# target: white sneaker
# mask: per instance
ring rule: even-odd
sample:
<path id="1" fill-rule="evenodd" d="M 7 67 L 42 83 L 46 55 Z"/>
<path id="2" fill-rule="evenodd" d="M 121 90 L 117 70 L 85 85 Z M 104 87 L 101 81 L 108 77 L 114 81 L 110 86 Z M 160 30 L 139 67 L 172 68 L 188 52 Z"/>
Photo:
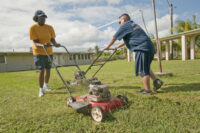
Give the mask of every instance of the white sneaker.
<path id="1" fill-rule="evenodd" d="M 43 90 L 44 89 L 40 88 L 39 93 L 39 97 L 42 97 L 44 94 Z"/>
<path id="2" fill-rule="evenodd" d="M 46 91 L 51 91 L 51 88 L 47 85 L 49 84 L 44 84 L 43 89 Z"/>

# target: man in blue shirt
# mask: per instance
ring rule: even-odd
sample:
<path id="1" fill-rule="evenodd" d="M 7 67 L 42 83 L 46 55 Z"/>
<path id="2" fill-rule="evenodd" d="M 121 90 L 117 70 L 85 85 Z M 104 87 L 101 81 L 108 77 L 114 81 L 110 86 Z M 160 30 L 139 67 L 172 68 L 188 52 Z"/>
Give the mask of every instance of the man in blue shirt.
<path id="1" fill-rule="evenodd" d="M 119 17 L 119 21 L 120 27 L 113 37 L 109 42 L 105 49 L 106 50 L 107 50 L 113 45 L 116 40 L 120 40 L 123 39 L 118 46 L 117 46 L 113 49 L 117 49 L 125 45 L 130 50 L 136 52 L 135 57 L 135 70 L 136 76 L 141 76 L 143 84 L 144 84 L 144 89 L 140 91 L 137 91 L 137 93 L 146 94 L 152 94 L 152 92 L 150 88 L 150 78 L 152 78 L 154 86 L 154 90 L 157 91 L 163 84 L 163 82 L 155 77 L 154 73 L 151 71 L 150 66 L 151 63 L 154 57 L 155 52 L 155 48 L 152 42 L 140 26 L 131 21 L 130 16 L 127 14 L 123 14 Z"/>

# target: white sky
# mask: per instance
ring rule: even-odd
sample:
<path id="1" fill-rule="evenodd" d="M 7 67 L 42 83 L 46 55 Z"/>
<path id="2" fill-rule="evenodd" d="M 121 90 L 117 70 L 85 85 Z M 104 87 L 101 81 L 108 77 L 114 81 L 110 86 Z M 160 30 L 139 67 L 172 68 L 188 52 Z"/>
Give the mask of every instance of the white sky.
<path id="1" fill-rule="evenodd" d="M 1 27 L 0 34 L 0 51 L 13 51 L 13 49 L 16 51 L 28 51 L 32 44 L 32 43 L 29 39 L 29 27 L 35 23 L 32 19 L 34 13 L 37 9 L 41 9 L 46 13 L 48 17 L 45 23 L 52 25 L 56 33 L 56 41 L 64 45 L 72 51 L 83 51 L 88 49 L 89 47 L 94 48 L 95 45 L 99 45 L 102 49 L 114 34 L 119 26 L 118 24 L 114 24 L 106 27 L 100 30 L 97 30 L 97 27 L 105 24 L 117 19 L 122 13 L 127 12 L 129 13 L 135 11 L 134 16 L 131 16 L 135 22 L 140 24 L 143 28 L 143 25 L 140 13 L 135 10 L 142 9 L 145 19 L 148 31 L 154 33 L 153 11 L 151 5 L 143 4 L 140 3 L 139 6 L 129 4 L 128 2 L 123 2 L 123 0 L 1 0 L 0 9 L 0 23 Z M 165 14 L 157 18 L 159 34 L 159 36 L 164 36 L 169 34 L 170 23 L 169 20 L 169 14 Z M 174 21 L 177 19 L 178 15 L 174 15 Z"/>

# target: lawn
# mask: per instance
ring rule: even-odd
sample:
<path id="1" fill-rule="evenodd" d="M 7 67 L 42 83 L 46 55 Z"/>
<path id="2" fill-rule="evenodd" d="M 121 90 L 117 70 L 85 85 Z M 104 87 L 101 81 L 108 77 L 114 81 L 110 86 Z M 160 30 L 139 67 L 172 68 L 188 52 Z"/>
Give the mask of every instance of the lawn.
<path id="1" fill-rule="evenodd" d="M 111 95 L 116 96 L 122 93 L 128 97 L 130 103 L 124 108 L 118 109 L 112 112 L 100 123 L 94 122 L 89 115 L 78 114 L 71 108 L 66 106 L 66 97 L 69 96 L 58 76 L 54 70 L 52 70 L 52 75 L 49 83 L 53 91 L 46 93 L 44 97 L 38 99 L 38 89 L 37 77 L 38 73 L 35 71 L 26 71 L 16 72 L 0 73 L 0 132 L 52 132 L 56 133 L 67 132 L 71 133 L 75 132 L 80 133 L 88 132 L 95 133 L 105 133 L 109 132 L 120 133 L 130 133 L 135 132 L 139 133 L 156 132 L 163 133 L 161 132 L 169 133 L 178 132 L 182 133 L 187 132 L 200 132 L 200 60 L 188 61 L 162 61 L 163 72 L 173 72 L 173 77 L 160 77 L 164 82 L 163 88 L 152 96 L 148 96 L 137 94 L 135 93 L 142 88 L 141 79 L 134 75 L 134 62 L 127 62 L 126 60 L 110 61 L 97 75 L 98 79 L 110 86 Z M 59 69 L 65 80 L 73 80 L 73 72 L 77 70 L 75 67 L 65 67 Z M 85 94 L 89 91 L 87 88 L 74 87 L 70 89 L 73 96 L 77 96 Z M 157 61 L 153 61 L 152 66 L 153 71 L 155 72 L 159 71 Z M 81 66 L 81 69 L 86 70 L 87 66 Z M 89 78 L 92 73 L 89 73 L 88 76 Z"/>

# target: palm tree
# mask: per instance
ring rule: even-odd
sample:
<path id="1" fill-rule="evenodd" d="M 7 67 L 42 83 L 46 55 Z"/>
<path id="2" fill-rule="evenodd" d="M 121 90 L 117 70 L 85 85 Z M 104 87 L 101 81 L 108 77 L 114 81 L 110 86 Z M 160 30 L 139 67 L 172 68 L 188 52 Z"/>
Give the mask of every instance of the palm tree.
<path id="1" fill-rule="evenodd" d="M 192 29 L 197 29 L 198 28 L 198 24 L 196 22 L 196 15 L 193 15 L 193 18 Z"/>

